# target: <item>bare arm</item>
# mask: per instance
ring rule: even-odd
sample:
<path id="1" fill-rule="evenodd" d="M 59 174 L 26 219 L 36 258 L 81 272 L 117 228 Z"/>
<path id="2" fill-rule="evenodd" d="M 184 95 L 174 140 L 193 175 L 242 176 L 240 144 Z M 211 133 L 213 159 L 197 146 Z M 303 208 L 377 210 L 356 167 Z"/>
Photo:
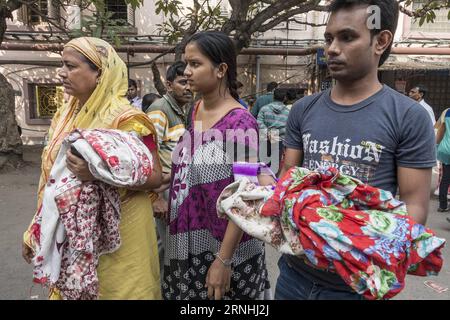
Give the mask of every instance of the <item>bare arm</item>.
<path id="1" fill-rule="evenodd" d="M 408 213 L 416 222 L 425 225 L 427 218 L 430 193 L 432 169 L 431 168 L 421 169 L 398 167 L 397 174 L 400 197 L 400 199 L 406 203 Z"/>
<path id="2" fill-rule="evenodd" d="M 67 156 L 67 168 L 72 172 L 82 181 L 88 181 L 97 179 L 92 175 L 89 169 L 88 163 L 84 160 L 72 154 L 69 149 L 66 154 Z M 157 150 L 151 151 L 154 163 L 153 169 L 150 175 L 144 185 L 128 189 L 135 190 L 142 190 L 144 191 L 157 188 L 161 185 L 162 178 L 161 174 L 161 166 L 159 160 L 159 156 Z"/>
<path id="3" fill-rule="evenodd" d="M 444 136 L 446 129 L 445 123 L 443 123 L 439 125 L 438 130 L 436 137 L 436 144 L 439 144 L 442 140 Z"/>
<path id="4" fill-rule="evenodd" d="M 153 160 L 153 169 L 145 184 L 129 189 L 135 190 L 146 191 L 150 190 L 155 189 L 161 186 L 162 180 L 162 169 L 159 158 L 158 152 L 156 149 L 151 151 L 152 156 Z"/>
<path id="5" fill-rule="evenodd" d="M 221 260 L 232 259 L 234 252 L 242 238 L 243 232 L 233 221 L 229 220 L 222 244 L 218 253 L 220 258 L 216 258 L 208 270 L 205 287 L 208 289 L 208 296 L 219 301 L 230 288 L 231 276 L 231 266 L 225 266 Z"/>
<path id="6" fill-rule="evenodd" d="M 161 184 L 158 188 L 153 190 L 156 193 L 161 193 L 169 189 L 170 185 L 171 174 L 169 173 L 162 173 L 162 179 Z"/>
<path id="7" fill-rule="evenodd" d="M 286 148 L 285 155 L 285 160 L 279 174 L 279 177 L 283 177 L 289 169 L 295 166 L 301 166 L 303 162 L 303 157 L 304 155 L 302 150 L 294 149 L 290 148 Z"/>
<path id="8" fill-rule="evenodd" d="M 257 123 L 260 131 L 261 130 L 267 130 L 267 127 L 265 123 L 265 117 L 264 110 L 261 110 L 258 114 L 257 119 Z"/>

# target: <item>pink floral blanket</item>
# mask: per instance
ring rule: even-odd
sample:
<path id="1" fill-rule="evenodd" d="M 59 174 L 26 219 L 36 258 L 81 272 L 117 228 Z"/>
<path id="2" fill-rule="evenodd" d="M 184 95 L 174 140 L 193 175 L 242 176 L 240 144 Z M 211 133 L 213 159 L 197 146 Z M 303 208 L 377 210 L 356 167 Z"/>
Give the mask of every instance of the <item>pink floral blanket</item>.
<path id="1" fill-rule="evenodd" d="M 34 281 L 49 287 L 58 289 L 64 299 L 98 299 L 98 279 L 96 270 L 99 256 L 117 250 L 121 243 L 119 230 L 120 216 L 120 202 L 118 187 L 134 187 L 144 184 L 152 171 L 153 165 L 151 153 L 136 134 L 115 130 L 101 129 L 87 130 L 76 129 L 64 140 L 50 174 L 44 193 L 43 203 L 36 216 L 32 234 L 36 243 L 33 275 Z M 66 153 L 72 144 L 88 163 L 91 172 L 97 180 L 83 183 L 66 168 Z"/>

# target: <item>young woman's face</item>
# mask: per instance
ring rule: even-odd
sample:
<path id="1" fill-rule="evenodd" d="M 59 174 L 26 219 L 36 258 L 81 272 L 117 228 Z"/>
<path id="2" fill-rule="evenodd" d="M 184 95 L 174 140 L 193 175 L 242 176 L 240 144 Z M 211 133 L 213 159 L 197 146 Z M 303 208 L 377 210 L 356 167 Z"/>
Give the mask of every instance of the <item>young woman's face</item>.
<path id="1" fill-rule="evenodd" d="M 195 42 L 188 44 L 185 49 L 185 60 L 187 65 L 184 74 L 186 76 L 189 87 L 191 91 L 206 94 L 215 90 L 220 84 L 219 69 L 214 66 L 209 58 L 201 53 Z"/>
<path id="2" fill-rule="evenodd" d="M 75 97 L 81 101 L 86 102 L 96 87 L 99 74 L 99 72 L 92 70 L 81 53 L 70 47 L 65 47 L 62 56 L 63 67 L 58 71 L 58 76 L 62 79 L 64 88 L 66 93 Z"/>

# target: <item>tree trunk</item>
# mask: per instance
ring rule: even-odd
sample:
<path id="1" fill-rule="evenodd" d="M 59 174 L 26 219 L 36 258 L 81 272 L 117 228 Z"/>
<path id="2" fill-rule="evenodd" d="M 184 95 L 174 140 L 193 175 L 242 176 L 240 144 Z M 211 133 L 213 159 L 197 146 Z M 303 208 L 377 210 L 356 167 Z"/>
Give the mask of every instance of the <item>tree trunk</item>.
<path id="1" fill-rule="evenodd" d="M 19 134 L 18 127 L 15 116 L 15 100 L 14 91 L 11 85 L 1 73 L 0 75 L 0 169 L 8 167 L 17 167 L 23 164 L 22 155 L 22 142 Z"/>
<path id="2" fill-rule="evenodd" d="M 7 26 L 6 21 L 6 19 L 13 19 L 12 12 L 18 9 L 22 6 L 22 2 L 21 2 L 17 0 L 0 0 L 0 45 L 3 41 L 4 34 L 6 31 Z"/>
<path id="3" fill-rule="evenodd" d="M 156 63 L 152 63 L 151 66 L 152 71 L 153 75 L 153 82 L 156 89 L 161 96 L 165 94 L 167 90 L 163 82 L 162 82 L 160 73 Z"/>

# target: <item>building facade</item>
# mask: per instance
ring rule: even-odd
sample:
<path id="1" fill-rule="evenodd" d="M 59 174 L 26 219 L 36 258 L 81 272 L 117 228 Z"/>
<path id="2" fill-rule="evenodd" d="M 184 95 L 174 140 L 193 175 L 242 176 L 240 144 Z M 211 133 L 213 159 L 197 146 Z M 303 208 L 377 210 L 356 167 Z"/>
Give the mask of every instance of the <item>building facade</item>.
<path id="1" fill-rule="evenodd" d="M 314 46 L 323 44 L 324 25 L 329 15 L 323 12 L 311 12 L 294 17 L 291 21 L 284 22 L 267 32 L 255 35 L 250 46 L 257 48 L 274 48 L 286 50 L 286 54 L 276 55 L 239 55 L 238 60 L 238 78 L 244 85 L 244 96 L 255 95 L 263 91 L 267 83 L 275 81 L 286 87 L 293 87 L 309 93 L 329 87 L 332 83 L 326 72 L 326 66 L 320 56 L 313 55 L 289 56 L 289 50 Z M 2 50 L 0 54 L 0 71 L 13 86 L 16 94 L 16 116 L 22 131 L 22 139 L 25 144 L 42 144 L 52 116 L 65 99 L 56 73 L 61 60 L 60 51 L 24 51 Z M 450 101 L 449 56 L 393 55 L 380 73 L 381 81 L 404 92 L 418 81 L 430 87 L 429 103 L 434 107 L 436 115 L 445 108 Z M 127 27 L 123 37 L 128 44 L 161 46 L 167 44 L 166 38 L 158 36 L 158 26 L 166 19 L 162 14 L 156 15 L 155 0 L 144 0 L 143 6 L 134 10 L 122 0 L 107 0 L 106 4 L 117 24 Z M 67 42 L 68 36 L 46 25 L 34 9 L 24 6 L 15 12 L 13 21 L 9 21 L 4 43 L 48 44 Z M 419 27 L 417 23 L 401 14 L 395 41 L 397 47 L 431 47 L 450 43 L 450 24 L 442 18 L 447 11 L 438 12 L 436 23 Z M 137 81 L 140 95 L 156 91 L 153 84 L 153 76 L 149 65 L 135 65 L 152 60 L 157 53 L 120 52 L 122 59 L 129 65 L 129 76 Z M 39 10 L 44 11 L 55 21 L 64 21 L 70 30 L 75 30 L 80 27 L 82 19 L 91 16 L 93 12 L 93 7 L 81 9 L 75 4 L 64 9 L 56 7 L 53 0 L 40 0 L 34 4 Z M 174 55 L 166 55 L 158 60 L 157 65 L 163 77 L 168 65 L 174 61 Z M 225 16 L 230 14 L 231 9 L 227 1 L 213 1 L 209 3 L 221 5 L 221 13 Z M 184 0 L 183 4 L 186 8 L 193 3 L 189 0 Z M 421 1 L 416 1 L 414 6 L 420 5 Z M 306 22 L 316 26 L 306 25 L 301 22 Z"/>

